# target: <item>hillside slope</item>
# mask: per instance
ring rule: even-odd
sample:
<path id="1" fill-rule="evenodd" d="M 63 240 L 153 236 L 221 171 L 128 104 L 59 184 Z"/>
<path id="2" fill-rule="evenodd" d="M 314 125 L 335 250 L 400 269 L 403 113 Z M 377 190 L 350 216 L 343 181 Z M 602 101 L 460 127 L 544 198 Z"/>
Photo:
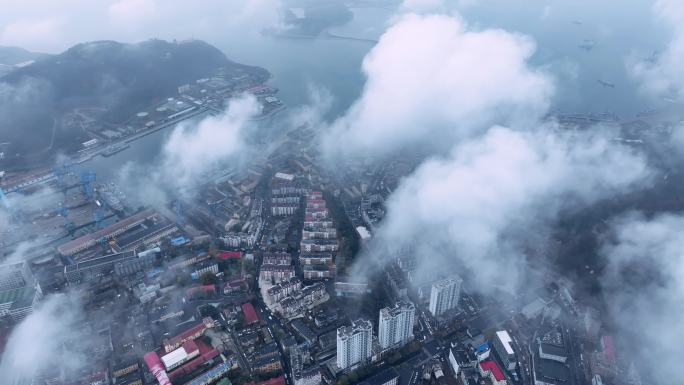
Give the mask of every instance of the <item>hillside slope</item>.
<path id="1" fill-rule="evenodd" d="M 75 125 L 63 123 L 65 115 L 85 109 L 99 121 L 108 124 L 120 124 L 137 111 L 155 101 L 175 94 L 178 86 L 189 83 L 201 78 L 213 76 L 221 69 L 248 71 L 266 79 L 269 73 L 262 68 L 245 66 L 228 60 L 220 50 L 203 41 L 193 41 L 178 43 L 159 40 L 151 40 L 136 44 L 124 44 L 111 41 L 103 41 L 79 44 L 58 55 L 38 58 L 32 65 L 17 69 L 0 78 L 0 142 L 0 152 L 5 152 L 4 163 L 32 163 L 49 158 L 58 152 L 68 152 L 76 150 L 83 139 L 87 139 L 84 130 Z"/>

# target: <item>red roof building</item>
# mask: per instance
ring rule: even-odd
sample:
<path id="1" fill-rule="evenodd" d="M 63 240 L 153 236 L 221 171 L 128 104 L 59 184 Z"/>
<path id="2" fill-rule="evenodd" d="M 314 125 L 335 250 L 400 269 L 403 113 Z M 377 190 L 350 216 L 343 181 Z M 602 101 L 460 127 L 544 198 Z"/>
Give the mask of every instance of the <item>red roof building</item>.
<path id="1" fill-rule="evenodd" d="M 616 353 L 612 336 L 606 335 L 601 338 L 601 344 L 603 352 L 604 359 L 610 362 L 614 362 L 616 359 Z"/>
<path id="2" fill-rule="evenodd" d="M 285 385 L 285 380 L 284 376 L 280 375 L 282 376 L 276 377 L 265 381 L 259 382 L 255 382 L 247 383 L 244 385 Z"/>
<path id="3" fill-rule="evenodd" d="M 488 360 L 479 363 L 479 368 L 481 376 L 486 376 L 490 378 L 494 384 L 499 385 L 506 384 L 506 378 L 501 369 L 495 361 Z"/>
<path id="4" fill-rule="evenodd" d="M 199 286 L 188 288 L 186 292 L 187 296 L 193 298 L 199 294 L 202 293 L 207 295 L 210 294 L 216 294 L 216 286 L 212 284 L 213 285 L 207 285 Z"/>
<path id="5" fill-rule="evenodd" d="M 165 353 L 169 353 L 179 347 L 184 343 L 189 340 L 195 339 L 204 333 L 207 328 L 213 327 L 213 320 L 210 318 L 205 318 L 202 322 L 190 328 L 178 335 L 163 341 L 164 349 Z"/>
<path id="6" fill-rule="evenodd" d="M 252 304 L 248 302 L 242 305 L 242 309 L 245 317 L 245 322 L 248 324 L 254 323 L 259 321 L 259 319 L 257 314 Z"/>
<path id="7" fill-rule="evenodd" d="M 165 370 L 157 353 L 155 352 L 150 352 L 144 355 L 144 359 L 150 371 L 156 378 L 159 384 L 160 385 L 172 385 L 172 384 Z"/>
<path id="8" fill-rule="evenodd" d="M 242 252 L 238 251 L 219 251 L 217 254 L 217 258 L 224 260 L 236 259 L 240 259 L 242 256 Z"/>
<path id="9" fill-rule="evenodd" d="M 174 370 L 168 374 L 169 378 L 174 381 L 181 376 L 186 375 L 192 373 L 196 369 L 210 360 L 218 356 L 219 354 L 218 350 L 205 343 L 200 339 L 198 339 L 193 342 L 197 346 L 200 355 L 192 360 L 186 363 L 182 366 Z"/>
<path id="10" fill-rule="evenodd" d="M 206 343 L 200 339 L 198 339 L 194 341 L 196 344 L 198 348 L 201 355 L 213 358 L 214 351 L 215 349 L 211 346 Z"/>
<path id="11" fill-rule="evenodd" d="M 230 293 L 236 290 L 242 289 L 243 288 L 247 288 L 247 283 L 246 279 L 242 278 L 241 278 L 225 283 L 225 284 L 223 288 L 224 292 L 224 294 Z"/>
<path id="12" fill-rule="evenodd" d="M 196 344 L 194 340 L 189 340 L 182 345 L 183 348 L 188 355 L 190 355 L 196 351 L 200 351 L 197 342 Z"/>

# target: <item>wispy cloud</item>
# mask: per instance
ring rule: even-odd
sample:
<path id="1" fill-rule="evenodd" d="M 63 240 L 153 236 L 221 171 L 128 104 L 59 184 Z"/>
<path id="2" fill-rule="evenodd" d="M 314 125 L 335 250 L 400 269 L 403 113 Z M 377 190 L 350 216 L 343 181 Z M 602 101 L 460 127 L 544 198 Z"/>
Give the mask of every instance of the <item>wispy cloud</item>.
<path id="1" fill-rule="evenodd" d="M 136 163 L 128 163 L 123 166 L 119 176 L 123 185 L 127 186 L 137 194 L 137 201 L 156 206 L 165 205 L 170 199 L 189 196 L 197 191 L 197 187 L 205 181 L 207 174 L 220 166 L 234 165 L 251 156 L 253 149 L 247 144 L 246 134 L 255 127 L 252 119 L 260 113 L 261 106 L 254 96 L 246 95 L 231 100 L 227 109 L 220 116 L 204 118 L 197 123 L 182 123 L 176 126 L 163 146 L 158 161 L 148 165 L 140 165 Z"/>

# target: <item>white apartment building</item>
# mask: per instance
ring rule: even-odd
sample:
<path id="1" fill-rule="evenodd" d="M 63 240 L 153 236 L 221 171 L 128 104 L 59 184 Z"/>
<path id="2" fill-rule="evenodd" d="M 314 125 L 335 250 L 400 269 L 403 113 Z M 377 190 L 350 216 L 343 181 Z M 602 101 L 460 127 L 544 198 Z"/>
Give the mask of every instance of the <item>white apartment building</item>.
<path id="1" fill-rule="evenodd" d="M 441 315 L 447 311 L 455 308 L 458 304 L 462 280 L 459 276 L 453 276 L 434 283 L 431 288 L 429 307 L 430 312 L 436 317 Z"/>
<path id="2" fill-rule="evenodd" d="M 372 353 L 372 323 L 367 320 L 360 319 L 353 321 L 351 325 L 337 328 L 337 366 L 342 370 L 353 368 L 363 364 L 370 360 Z"/>
<path id="3" fill-rule="evenodd" d="M 415 319 L 415 306 L 411 302 L 405 301 L 398 301 L 394 308 L 387 307 L 380 310 L 379 321 L 379 327 L 378 336 L 380 347 L 384 350 L 394 347 L 398 347 L 405 344 L 413 339 L 413 327 Z"/>

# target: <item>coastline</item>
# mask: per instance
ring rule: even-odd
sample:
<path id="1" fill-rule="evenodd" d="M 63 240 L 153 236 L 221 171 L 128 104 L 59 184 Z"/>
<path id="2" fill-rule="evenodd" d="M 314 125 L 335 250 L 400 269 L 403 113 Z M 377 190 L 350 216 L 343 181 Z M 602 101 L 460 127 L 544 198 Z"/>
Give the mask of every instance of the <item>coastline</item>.
<path id="1" fill-rule="evenodd" d="M 223 111 L 213 106 L 205 105 L 195 110 L 189 112 L 172 120 L 159 124 L 103 146 L 90 150 L 85 150 L 79 153 L 70 155 L 68 162 L 72 165 L 79 165 L 87 162 L 98 156 L 104 156 L 104 153 L 112 146 L 124 146 L 125 148 L 116 152 L 122 152 L 127 150 L 130 144 L 135 142 L 140 139 L 171 126 L 174 126 L 190 119 L 206 114 L 216 115 Z M 3 190 L 5 194 L 9 194 L 44 183 L 48 183 L 56 179 L 50 169 L 41 173 L 40 169 L 27 172 L 29 180 L 22 179 L 8 186 L 3 186 Z M 286 109 L 284 104 L 263 115 L 258 116 L 251 119 L 253 121 L 262 121 L 272 118 L 282 111 Z"/>

